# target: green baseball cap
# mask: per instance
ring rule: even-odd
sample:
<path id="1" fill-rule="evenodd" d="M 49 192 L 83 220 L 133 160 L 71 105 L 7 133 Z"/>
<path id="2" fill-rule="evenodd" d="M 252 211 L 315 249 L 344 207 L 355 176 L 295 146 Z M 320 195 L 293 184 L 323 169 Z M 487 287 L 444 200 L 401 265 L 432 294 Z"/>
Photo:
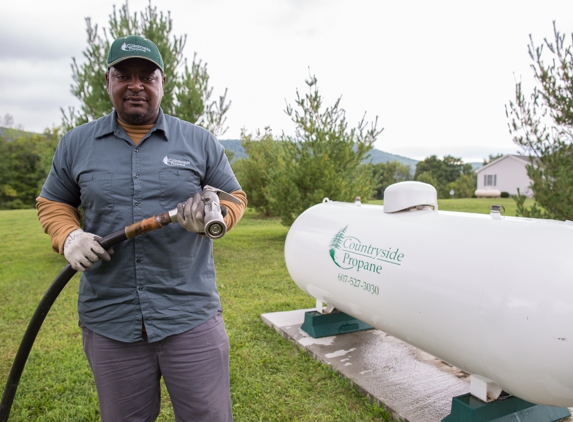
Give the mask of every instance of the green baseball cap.
<path id="1" fill-rule="evenodd" d="M 160 68 L 163 73 L 164 69 L 164 63 L 161 55 L 156 45 L 151 41 L 143 37 L 136 35 L 132 35 L 116 39 L 112 44 L 108 52 L 107 63 L 108 68 L 124 60 L 135 58 L 139 58 L 148 60 L 152 62 Z"/>

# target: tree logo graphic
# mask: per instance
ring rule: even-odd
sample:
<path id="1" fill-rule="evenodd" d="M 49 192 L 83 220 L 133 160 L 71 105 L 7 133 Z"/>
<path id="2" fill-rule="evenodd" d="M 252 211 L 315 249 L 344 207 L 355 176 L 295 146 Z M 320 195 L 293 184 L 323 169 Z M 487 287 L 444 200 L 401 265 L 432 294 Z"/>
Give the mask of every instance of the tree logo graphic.
<path id="1" fill-rule="evenodd" d="M 343 241 L 345 237 L 344 235 L 348 227 L 348 225 L 342 229 L 334 236 L 329 245 L 330 249 L 329 250 L 330 256 L 332 260 L 339 268 L 346 269 L 351 269 L 353 266 L 348 267 L 344 267 L 340 265 L 337 261 L 337 252 L 341 247 Z"/>

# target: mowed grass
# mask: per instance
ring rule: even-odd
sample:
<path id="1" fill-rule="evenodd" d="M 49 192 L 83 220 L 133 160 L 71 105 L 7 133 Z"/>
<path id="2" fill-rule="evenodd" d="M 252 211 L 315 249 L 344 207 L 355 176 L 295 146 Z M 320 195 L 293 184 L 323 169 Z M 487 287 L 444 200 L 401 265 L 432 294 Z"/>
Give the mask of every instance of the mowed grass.
<path id="1" fill-rule="evenodd" d="M 461 198 L 459 199 L 438 199 L 438 209 L 445 211 L 468 212 L 472 213 L 489 214 L 492 205 L 502 205 L 506 210 L 501 213 L 506 216 L 516 216 L 516 208 L 515 201 L 511 198 Z M 531 199 L 525 199 L 525 207 L 530 207 L 535 202 Z M 372 200 L 367 203 L 380 205 L 384 202 L 381 200 Z"/>
<path id="2" fill-rule="evenodd" d="M 516 216 L 516 212 L 517 208 L 515 202 L 512 198 L 461 198 L 459 199 L 442 199 L 438 200 L 438 206 L 439 210 L 465 212 L 489 214 L 492 205 L 502 205 L 506 210 L 501 213 L 506 216 Z M 525 207 L 530 207 L 534 203 L 533 199 L 525 199 Z"/>
<path id="3" fill-rule="evenodd" d="M 224 238 L 215 241 L 214 250 L 219 289 L 224 309 L 224 317 L 231 344 L 231 391 L 235 421 L 381 421 L 390 420 L 385 411 L 372 403 L 345 380 L 262 322 L 260 315 L 264 313 L 313 307 L 314 300 L 301 291 L 291 280 L 285 267 L 283 247 L 288 229 L 274 219 L 262 219 L 249 210 L 238 226 Z M 77 321 L 76 301 L 79 278 L 77 274 L 65 288 L 49 313 L 34 345 L 22 377 L 9 421 L 99 421 L 97 396 L 92 376 L 81 346 L 81 336 Z M 0 237 L 3 241 L 0 254 L 0 387 L 2 391 L 23 334 L 36 307 L 49 285 L 66 263 L 63 257 L 51 251 L 49 237 L 43 233 L 34 210 L 0 211 Z M 162 412 L 158 421 L 173 421 L 174 417 L 167 393 L 163 387 Z"/>

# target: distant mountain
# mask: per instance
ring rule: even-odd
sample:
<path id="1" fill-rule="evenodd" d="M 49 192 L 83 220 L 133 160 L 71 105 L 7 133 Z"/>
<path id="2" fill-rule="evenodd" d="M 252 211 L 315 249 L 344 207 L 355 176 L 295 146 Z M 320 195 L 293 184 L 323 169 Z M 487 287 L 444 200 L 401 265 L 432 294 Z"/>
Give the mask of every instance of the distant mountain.
<path id="1" fill-rule="evenodd" d="M 370 156 L 363 162 L 368 163 L 376 164 L 381 163 L 386 163 L 394 161 L 397 161 L 404 165 L 409 166 L 412 173 L 414 173 L 418 161 L 413 159 L 381 151 L 377 149 L 374 149 L 369 152 Z"/>
<path id="2" fill-rule="evenodd" d="M 483 163 L 481 162 L 471 162 L 472 168 L 474 172 L 478 169 L 482 167 L 483 165 Z"/>
<path id="3" fill-rule="evenodd" d="M 244 158 L 248 158 L 242 145 L 240 140 L 220 140 L 220 142 L 224 147 L 224 148 L 233 152 L 234 156 L 232 162 L 236 161 L 236 160 Z"/>
<path id="4" fill-rule="evenodd" d="M 370 156 L 363 162 L 376 164 L 397 161 L 405 165 L 410 166 L 411 172 L 414 173 L 418 161 L 416 160 L 401 156 L 392 154 L 375 149 L 370 151 Z M 233 161 L 248 157 L 244 149 L 241 144 L 241 140 L 220 140 L 221 144 L 227 149 L 233 151 L 234 155 Z"/>
<path id="5" fill-rule="evenodd" d="M 12 128 L 0 127 L 0 136 L 4 138 L 8 141 L 13 141 L 13 140 L 23 136 L 28 137 L 36 134 L 32 132 L 28 132 L 18 129 Z"/>

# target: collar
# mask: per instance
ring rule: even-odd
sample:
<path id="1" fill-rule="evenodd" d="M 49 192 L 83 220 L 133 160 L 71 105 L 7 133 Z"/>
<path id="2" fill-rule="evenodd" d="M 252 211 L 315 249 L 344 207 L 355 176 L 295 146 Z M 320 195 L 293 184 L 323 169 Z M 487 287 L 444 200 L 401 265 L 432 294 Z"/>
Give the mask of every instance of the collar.
<path id="1" fill-rule="evenodd" d="M 117 113 L 115 109 L 111 113 L 97 120 L 97 125 L 95 135 L 95 139 L 100 139 L 108 135 L 113 134 L 117 136 L 125 132 L 117 121 Z M 157 120 L 154 126 L 150 131 L 150 133 L 157 131 L 162 131 L 164 135 L 164 140 L 168 142 L 169 136 L 169 132 L 163 110 L 162 110 L 160 106 Z"/>

